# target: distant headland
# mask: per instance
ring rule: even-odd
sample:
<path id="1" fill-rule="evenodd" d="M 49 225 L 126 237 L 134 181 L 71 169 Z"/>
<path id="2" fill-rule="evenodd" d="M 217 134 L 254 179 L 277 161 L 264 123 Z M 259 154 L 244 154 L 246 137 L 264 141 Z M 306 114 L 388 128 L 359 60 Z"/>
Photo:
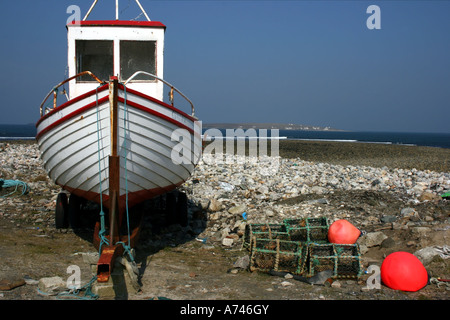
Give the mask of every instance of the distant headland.
<path id="1" fill-rule="evenodd" d="M 330 127 L 326 127 L 305 125 L 298 124 L 268 123 L 202 123 L 202 127 L 205 129 L 213 128 L 222 129 L 268 129 L 291 130 L 319 131 L 344 131 L 342 130 Z"/>

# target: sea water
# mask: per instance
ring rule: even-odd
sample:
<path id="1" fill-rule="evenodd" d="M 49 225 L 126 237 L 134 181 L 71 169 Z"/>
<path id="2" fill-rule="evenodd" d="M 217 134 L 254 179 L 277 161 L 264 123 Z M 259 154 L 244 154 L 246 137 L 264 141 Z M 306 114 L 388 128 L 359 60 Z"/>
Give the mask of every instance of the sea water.
<path id="1" fill-rule="evenodd" d="M 450 148 L 450 133 L 424 133 L 402 132 L 363 132 L 341 131 L 311 131 L 289 130 L 280 130 L 279 135 L 284 136 L 288 139 L 295 140 L 313 140 L 330 141 L 353 142 L 375 143 L 384 144 L 395 144 L 419 146 L 425 146 L 446 148 Z"/>
<path id="2" fill-rule="evenodd" d="M 445 148 L 450 148 L 450 133 L 424 133 L 402 132 L 366 132 L 344 131 L 316 131 L 294 130 L 279 130 L 276 137 L 269 130 L 265 130 L 263 135 L 264 139 L 278 139 L 312 141 L 324 141 L 347 142 L 375 143 L 380 144 L 394 144 L 416 146 L 425 146 Z M 239 139 L 246 138 L 251 139 L 256 138 L 249 135 L 249 131 L 243 130 L 245 137 L 227 137 L 227 129 L 219 129 L 221 134 L 218 138 L 223 139 Z M 217 138 L 212 136 L 207 131 L 206 137 L 210 140 Z M 256 130 L 256 136 L 258 137 L 258 130 Z M 233 130 L 230 132 L 238 132 Z M 208 130 L 203 130 L 204 133 Z"/>
<path id="3" fill-rule="evenodd" d="M 36 133 L 36 128 L 34 124 L 14 125 L 4 124 L 0 124 L 0 140 L 30 140 L 35 139 Z"/>
<path id="4" fill-rule="evenodd" d="M 315 131 L 293 130 L 279 130 L 277 138 L 291 140 L 320 141 L 355 142 L 387 144 L 394 144 L 418 146 L 425 146 L 446 148 L 450 148 L 450 133 L 424 133 L 402 132 L 366 132 L 344 131 Z M 36 133 L 36 128 L 34 124 L 16 125 L 0 125 L 0 140 L 31 140 L 35 139 Z M 226 137 L 226 129 L 220 129 L 224 137 Z M 270 129 L 267 132 L 267 138 L 271 139 Z"/>

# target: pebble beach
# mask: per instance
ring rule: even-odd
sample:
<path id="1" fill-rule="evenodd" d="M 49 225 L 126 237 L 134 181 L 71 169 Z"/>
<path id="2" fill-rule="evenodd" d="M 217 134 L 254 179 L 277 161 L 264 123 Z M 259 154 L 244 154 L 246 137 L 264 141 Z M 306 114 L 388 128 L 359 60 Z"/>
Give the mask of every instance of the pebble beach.
<path id="1" fill-rule="evenodd" d="M 246 223 L 280 223 L 283 219 L 324 216 L 328 217 L 331 221 L 343 218 L 348 219 L 360 226 L 365 226 L 379 223 L 382 216 L 401 215 L 402 210 L 425 202 L 442 201 L 441 195 L 450 190 L 450 150 L 437 148 L 357 143 L 326 142 L 281 141 L 279 151 L 280 157 L 275 166 L 268 160 L 263 158 L 257 159 L 235 155 L 220 162 L 211 155 L 205 155 L 195 171 L 193 179 L 187 182 L 185 187 L 202 206 L 211 212 L 209 219 L 213 230 L 225 230 L 224 234 L 244 224 L 239 216 L 246 212 Z M 421 213 L 431 221 L 435 212 L 423 212 Z M 450 212 L 446 211 L 442 218 L 447 219 Z M 332 204 L 332 197 L 340 200 Z M 392 203 L 395 199 L 395 208 Z"/>
<path id="2" fill-rule="evenodd" d="M 138 247 L 143 251 L 197 240 L 224 248 L 241 248 L 244 239 L 245 225 L 266 223 L 279 224 L 285 219 L 315 217 L 326 217 L 330 223 L 339 219 L 346 219 L 365 232 L 367 236 L 358 240 L 364 259 L 379 260 L 382 252 L 369 250 L 385 246 L 385 250 L 402 250 L 413 252 L 432 247 L 441 248 L 442 260 L 431 272 L 432 276 L 450 277 L 447 259 L 450 255 L 448 244 L 450 220 L 450 201 L 441 196 L 450 191 L 450 149 L 340 142 L 280 141 L 278 158 L 265 157 L 255 158 L 237 155 L 228 155 L 221 161 L 220 155 L 204 154 L 190 179 L 181 186 L 180 190 L 187 193 L 189 201 L 189 222 L 187 226 L 171 226 L 156 237 L 151 228 L 144 230 Z M 40 236 L 48 237 L 71 231 L 54 229 L 54 213 L 57 196 L 61 189 L 49 180 L 41 162 L 35 141 L 0 141 L 0 179 L 24 181 L 29 187 L 27 195 L 20 195 L 20 187 L 17 195 L 0 197 L 0 226 L 4 230 L 11 226 L 17 230 L 37 227 Z"/>
<path id="3" fill-rule="evenodd" d="M 400 199 L 407 204 L 415 205 L 428 200 L 441 200 L 440 196 L 450 190 L 450 149 L 408 146 L 339 142 L 281 141 L 279 145 L 279 157 L 272 164 L 270 159 L 235 155 L 219 158 L 209 154 L 205 154 L 195 170 L 193 176 L 182 187 L 191 197 L 192 201 L 210 213 L 209 220 L 214 221 L 222 214 L 235 216 L 246 212 L 249 221 L 280 221 L 294 213 L 300 215 L 307 215 L 322 196 L 338 193 L 367 191 L 380 193 Z M 30 189 L 29 208 L 38 213 L 24 218 L 52 224 L 55 201 L 60 188 L 51 182 L 44 171 L 37 146 L 33 141 L 0 142 L 0 179 L 9 180 L 19 180 L 27 183 Z M 0 216 L 13 218 L 21 215 L 20 211 L 8 212 L 8 204 L 17 202 L 17 198 L 1 198 Z M 299 203 L 305 208 L 291 207 L 292 203 Z M 337 215 L 336 211 L 330 207 L 330 214 Z M 214 227 L 218 230 L 226 225 Z M 302 197 L 309 200 L 303 202 Z"/>

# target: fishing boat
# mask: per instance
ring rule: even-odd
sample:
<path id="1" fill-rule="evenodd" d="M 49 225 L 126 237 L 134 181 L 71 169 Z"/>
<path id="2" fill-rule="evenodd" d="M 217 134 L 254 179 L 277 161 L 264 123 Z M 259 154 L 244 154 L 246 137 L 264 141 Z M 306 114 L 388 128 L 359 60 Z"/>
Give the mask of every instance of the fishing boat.
<path id="1" fill-rule="evenodd" d="M 139 232 L 140 223 L 130 229 L 129 209 L 149 199 L 171 192 L 189 179 L 199 159 L 201 151 L 201 130 L 192 102 L 179 90 L 164 79 L 164 39 L 166 26 L 157 20 L 152 22 L 138 0 L 135 0 L 147 21 L 130 21 L 118 20 L 118 0 L 116 0 L 116 20 L 86 20 L 99 0 L 95 0 L 82 21 L 73 21 L 67 24 L 68 44 L 68 77 L 49 92 L 40 106 L 40 118 L 37 123 L 37 141 L 44 166 L 50 178 L 64 190 L 57 197 L 55 219 L 57 227 L 64 227 L 71 215 L 76 217 L 80 201 L 90 201 L 100 205 L 100 218 L 94 232 L 94 244 L 101 253 L 98 265 L 98 281 L 107 281 L 113 266 L 114 259 L 126 249 L 135 246 Z M 165 91 L 169 101 L 163 99 Z M 65 97 L 65 101 L 60 102 L 60 96 Z"/>

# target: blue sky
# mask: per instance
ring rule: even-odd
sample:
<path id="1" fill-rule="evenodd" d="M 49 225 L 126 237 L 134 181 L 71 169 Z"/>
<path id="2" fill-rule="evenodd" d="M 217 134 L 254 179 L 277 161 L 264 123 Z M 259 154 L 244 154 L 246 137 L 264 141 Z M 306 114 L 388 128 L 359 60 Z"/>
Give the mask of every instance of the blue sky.
<path id="1" fill-rule="evenodd" d="M 160 21 L 167 26 L 165 49 L 165 79 L 183 91 L 195 103 L 197 116 L 205 122 L 280 122 L 333 127 L 346 130 L 365 131 L 450 132 L 449 118 L 450 98 L 450 1 L 220 1 L 216 0 L 184 1 L 167 0 L 163 1 L 139 0 L 152 20 Z M 2 1 L 0 66 L 2 73 L 0 84 L 2 99 L 0 124 L 36 123 L 39 116 L 38 107 L 44 97 L 54 85 L 65 79 L 67 62 L 66 21 L 69 16 L 66 12 L 67 7 L 74 4 L 80 6 L 83 17 L 91 5 L 91 0 L 30 0 L 26 1 Z M 89 19 L 115 19 L 114 0 L 100 0 Z M 134 0 L 120 0 L 121 19 L 128 20 L 138 17 L 140 11 Z M 381 13 L 381 29 L 367 29 L 366 22 L 371 15 L 365 12 L 369 5 L 378 5 Z"/>

